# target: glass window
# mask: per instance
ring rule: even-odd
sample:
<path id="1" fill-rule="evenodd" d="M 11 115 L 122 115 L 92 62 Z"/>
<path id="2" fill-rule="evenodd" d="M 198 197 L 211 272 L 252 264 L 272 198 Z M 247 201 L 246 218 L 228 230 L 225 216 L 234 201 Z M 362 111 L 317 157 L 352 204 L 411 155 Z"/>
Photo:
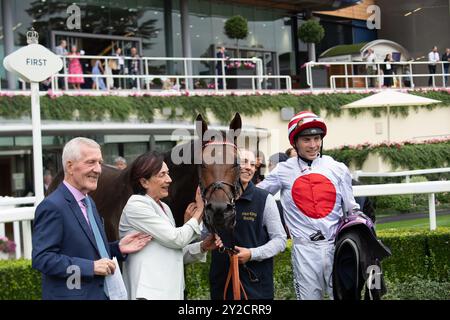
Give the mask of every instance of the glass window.
<path id="1" fill-rule="evenodd" d="M 138 156 L 148 151 L 149 145 L 149 143 L 141 142 L 137 142 L 135 143 L 128 143 L 124 144 L 124 156 L 126 159 L 128 163 L 130 163 L 135 160 Z"/>
<path id="2" fill-rule="evenodd" d="M 117 143 L 110 143 L 102 145 L 101 150 L 102 148 L 102 154 L 105 165 L 106 164 L 114 165 L 114 159 L 119 156 L 119 144 Z"/>

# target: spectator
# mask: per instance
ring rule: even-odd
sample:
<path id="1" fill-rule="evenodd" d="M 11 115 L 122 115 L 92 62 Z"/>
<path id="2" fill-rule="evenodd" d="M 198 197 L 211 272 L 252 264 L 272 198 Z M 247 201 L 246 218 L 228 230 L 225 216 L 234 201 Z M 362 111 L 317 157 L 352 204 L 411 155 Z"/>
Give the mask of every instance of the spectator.
<path id="1" fill-rule="evenodd" d="M 269 173 L 277 166 L 279 162 L 283 162 L 288 160 L 290 158 L 285 154 L 287 153 L 276 153 L 269 158 L 269 163 L 268 167 Z M 283 208 L 280 199 L 280 192 L 279 192 L 274 195 L 280 216 L 280 218 L 288 239 L 290 238 L 290 234 L 286 224 L 285 221 L 284 217 Z"/>
<path id="2" fill-rule="evenodd" d="M 284 153 L 279 152 L 281 153 L 276 153 L 272 155 L 269 159 L 269 163 L 268 166 L 269 173 L 274 169 L 279 162 L 283 162 L 288 160 L 286 159 L 290 158 Z"/>
<path id="3" fill-rule="evenodd" d="M 127 162 L 125 158 L 118 156 L 120 157 L 116 157 L 114 161 L 114 164 L 116 168 L 122 170 L 126 168 L 127 166 Z"/>
<path id="4" fill-rule="evenodd" d="M 289 158 L 293 157 L 297 157 L 297 153 L 295 149 L 296 148 L 291 147 L 287 149 L 285 153 L 286 153 L 286 154 Z"/>
<path id="5" fill-rule="evenodd" d="M 44 173 L 43 177 L 44 185 L 44 194 L 46 194 L 48 190 L 48 189 L 51 184 L 53 180 L 53 177 L 50 171 L 51 170 L 45 170 Z"/>
<path id="6" fill-rule="evenodd" d="M 443 68 L 444 74 L 446 74 L 444 78 L 445 82 L 445 86 L 448 86 L 448 81 L 449 77 L 448 72 L 449 74 L 450 58 L 450 48 L 446 48 L 446 50 L 442 57 L 441 61 L 443 62 Z"/>
<path id="7" fill-rule="evenodd" d="M 69 58 L 69 66 L 68 70 L 69 74 L 78 75 L 84 74 L 83 73 L 82 66 L 79 58 Z M 70 76 L 68 79 L 68 84 L 72 84 L 73 88 L 77 90 L 81 90 L 81 86 L 84 82 L 84 78 L 81 76 Z M 72 45 L 70 55 L 73 56 L 80 56 L 80 54 L 77 49 L 77 45 Z"/>
<path id="8" fill-rule="evenodd" d="M 376 221 L 375 211 L 374 200 L 376 200 L 369 197 L 365 196 L 361 196 L 359 197 L 355 197 L 355 201 L 359 205 L 362 212 L 371 219 L 374 224 Z M 352 179 L 352 185 L 363 185 L 359 181 Z"/>
<path id="9" fill-rule="evenodd" d="M 393 70 L 391 62 L 393 62 L 392 56 L 389 52 L 384 59 L 385 64 L 382 65 L 382 68 L 384 75 L 389 76 L 384 78 L 384 85 L 389 88 L 390 87 L 391 87 L 393 82 L 393 78 L 391 77 L 389 77 L 393 75 Z"/>
<path id="10" fill-rule="evenodd" d="M 256 166 L 256 171 L 253 176 L 252 181 L 255 185 L 264 180 L 264 173 L 266 165 L 265 162 L 265 157 L 263 152 L 262 151 L 258 151 L 257 154 L 255 166 Z"/>
<path id="11" fill-rule="evenodd" d="M 412 87 L 413 83 L 412 82 L 411 71 L 409 66 L 407 65 L 403 67 L 405 68 L 404 69 L 403 82 L 406 87 Z"/>
<path id="12" fill-rule="evenodd" d="M 174 87 L 174 83 L 172 78 L 168 78 L 163 81 L 162 89 L 165 90 L 172 90 Z"/>
<path id="13" fill-rule="evenodd" d="M 128 65 L 127 67 L 129 76 L 130 75 L 139 75 L 140 73 L 140 57 L 137 52 L 137 48 L 133 47 L 131 49 L 131 58 L 133 58 L 127 61 Z M 130 86 L 133 90 L 137 88 L 137 84 L 139 80 L 135 77 L 131 77 L 129 81 L 130 81 Z"/>
<path id="14" fill-rule="evenodd" d="M 103 78 L 99 77 L 99 75 L 103 75 L 104 72 L 103 67 L 99 59 L 94 59 L 92 60 L 91 61 L 92 71 L 92 75 L 94 75 L 92 78 L 92 89 L 95 89 L 106 90 L 106 86 Z"/>
<path id="15" fill-rule="evenodd" d="M 102 157 L 100 147 L 94 140 L 79 137 L 71 140 L 65 145 L 62 154 L 64 174 L 64 180 L 57 189 L 42 201 L 36 209 L 32 237 L 32 267 L 42 272 L 42 299 L 69 300 L 108 300 L 110 291 L 105 277 L 114 273 L 116 265 L 111 258 L 116 256 L 118 260 L 123 260 L 127 254 L 139 251 L 150 241 L 151 237 L 142 233 L 129 234 L 119 241 L 108 243 L 104 228 L 94 202 L 88 194 L 96 190 L 98 179 L 101 173 Z M 75 286 L 67 285 L 75 282 Z"/>
<path id="16" fill-rule="evenodd" d="M 225 47 L 221 46 L 219 48 L 218 46 L 218 51 L 216 54 L 216 58 L 220 59 L 224 59 L 228 58 L 225 53 Z M 216 73 L 219 77 L 223 75 L 223 67 L 224 63 L 221 61 L 217 61 L 216 66 Z M 219 78 L 218 79 L 218 89 L 223 89 L 223 80 L 221 77 Z M 226 69 L 226 63 L 225 65 L 225 71 Z"/>
<path id="17" fill-rule="evenodd" d="M 428 62 L 429 60 L 430 64 L 428 64 L 428 67 L 430 75 L 435 74 L 436 74 L 436 63 L 440 61 L 437 46 L 434 46 L 432 50 L 432 51 L 429 52 L 428 57 Z M 434 86 L 435 84 L 434 80 L 434 76 L 430 76 L 428 82 L 428 86 Z"/>
<path id="18" fill-rule="evenodd" d="M 370 87 L 375 87 L 376 85 L 376 77 L 373 77 L 373 76 L 377 74 L 376 56 L 373 49 L 369 48 L 365 53 L 363 57 L 364 60 L 368 62 L 366 66 L 367 75 L 372 76 L 372 77 L 368 78 L 368 82 Z"/>
<path id="19" fill-rule="evenodd" d="M 247 150 L 240 150 L 240 180 L 242 184 L 242 190 L 236 202 L 236 225 L 232 235 L 228 234 L 223 235 L 224 245 L 233 246 L 236 251 L 239 264 L 239 278 L 249 299 L 274 299 L 273 269 L 273 257 L 286 248 L 286 235 L 283 230 L 276 205 L 273 198 L 268 192 L 258 188 L 251 182 L 252 177 L 256 170 L 254 154 Z M 211 256 L 210 279 L 211 300 L 220 300 L 224 298 L 225 285 L 230 262 L 227 254 L 213 251 Z M 232 286 L 230 283 L 225 294 L 227 299 L 232 299 Z"/>
<path id="20" fill-rule="evenodd" d="M 160 200 L 167 197 L 171 180 L 163 155 L 153 151 L 140 156 L 132 163 L 130 171 L 130 181 L 133 193 L 125 206 L 120 220 L 119 233 L 121 238 L 138 231 L 151 235 L 154 239 L 150 245 L 136 255 L 131 254 L 124 265 L 124 279 L 130 299 L 153 300 L 181 300 L 184 296 L 184 264 L 200 260 L 206 262 L 206 251 L 215 249 L 222 244 L 217 237 L 210 235 L 200 242 L 190 243 L 198 238 L 201 233 L 201 225 L 204 209 L 204 204 L 199 190 L 197 190 L 195 201 L 188 205 L 184 217 L 185 222 L 183 226 L 177 228 L 170 208 Z"/>
<path id="21" fill-rule="evenodd" d="M 124 58 L 122 54 L 122 49 L 119 47 L 117 47 L 114 54 L 115 59 L 108 60 L 112 63 L 110 64 L 111 70 L 113 75 L 123 75 L 124 73 L 124 67 L 125 63 Z M 114 82 L 113 89 L 121 89 L 122 87 L 122 79 L 120 78 L 114 78 Z"/>
<path id="22" fill-rule="evenodd" d="M 60 44 L 56 47 L 55 48 L 55 54 L 59 55 L 60 56 L 66 56 L 68 53 L 67 49 L 67 44 L 66 40 L 62 40 L 64 39 L 60 40 Z M 58 77 L 58 88 L 60 89 L 64 89 L 65 87 L 65 78 L 63 77 Z M 66 68 L 67 66 L 66 64 L 59 72 L 60 74 L 64 74 L 67 70 Z M 63 63 L 66 63 L 66 61 L 67 60 L 63 59 Z"/>

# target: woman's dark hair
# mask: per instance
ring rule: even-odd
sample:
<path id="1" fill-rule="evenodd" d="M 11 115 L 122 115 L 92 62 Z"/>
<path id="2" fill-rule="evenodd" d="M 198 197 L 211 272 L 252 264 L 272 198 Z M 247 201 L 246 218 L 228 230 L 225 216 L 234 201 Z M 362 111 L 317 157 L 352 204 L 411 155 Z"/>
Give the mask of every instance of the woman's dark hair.
<path id="1" fill-rule="evenodd" d="M 156 151 L 151 151 L 141 155 L 132 163 L 130 171 L 130 180 L 133 191 L 133 194 L 145 194 L 146 190 L 141 186 L 140 179 L 143 178 L 148 179 L 153 176 L 157 174 L 161 169 L 163 164 L 164 156 L 160 153 Z"/>

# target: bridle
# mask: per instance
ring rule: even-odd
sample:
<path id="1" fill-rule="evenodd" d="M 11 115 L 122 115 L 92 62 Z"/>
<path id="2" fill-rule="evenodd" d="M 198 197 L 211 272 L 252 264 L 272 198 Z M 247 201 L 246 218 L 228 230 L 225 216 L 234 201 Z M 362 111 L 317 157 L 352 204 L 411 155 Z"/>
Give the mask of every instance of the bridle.
<path id="1" fill-rule="evenodd" d="M 234 226 L 236 222 L 236 200 L 239 196 L 240 191 L 243 191 L 243 187 L 238 174 L 238 178 L 234 184 L 223 181 L 214 182 L 207 186 L 203 186 L 201 182 L 201 169 L 199 166 L 199 183 L 202 197 L 205 204 L 205 210 L 211 196 L 215 191 L 222 190 L 228 198 L 228 202 L 227 204 L 231 206 L 234 219 L 233 224 Z M 230 248 L 225 246 L 219 249 L 220 252 L 225 252 L 229 255 L 230 265 L 223 293 L 224 300 L 226 299 L 226 295 L 230 282 L 232 283 L 233 293 L 233 297 L 236 301 L 241 299 L 241 289 L 245 299 L 248 300 L 248 298 L 239 276 L 239 267 L 237 254 L 238 252 L 232 247 Z M 237 146 L 233 143 L 225 141 L 209 141 L 202 146 L 202 154 L 204 149 L 204 148 L 210 145 L 221 145 L 225 146 L 228 145 L 233 147 L 237 152 Z M 206 223 L 210 228 L 215 229 L 212 225 L 208 215 L 204 214 L 204 218 Z M 217 234 L 217 230 L 209 230 L 213 232 Z M 236 163 L 237 170 L 239 170 L 238 164 Z M 228 191 L 225 187 L 229 187 Z M 209 191 L 209 199 L 207 197 Z"/>
<path id="2" fill-rule="evenodd" d="M 227 204 L 231 206 L 234 218 L 236 219 L 236 200 L 239 196 L 239 193 L 242 187 L 242 185 L 238 173 L 238 178 L 234 184 L 228 182 L 222 181 L 217 181 L 212 183 L 205 187 L 201 181 L 201 167 L 199 166 L 198 172 L 201 195 L 205 205 L 205 209 L 213 193 L 219 190 L 223 191 L 228 199 L 228 203 Z M 202 154 L 205 147 L 212 145 L 227 145 L 232 146 L 236 151 L 237 149 L 236 144 L 226 141 L 210 141 L 202 145 Z M 207 214 L 204 216 L 206 224 L 214 229 L 209 218 Z M 217 230 L 210 230 L 216 233 Z M 233 226 L 235 223 L 235 219 L 234 221 Z M 228 187 L 228 191 L 226 187 Z"/>

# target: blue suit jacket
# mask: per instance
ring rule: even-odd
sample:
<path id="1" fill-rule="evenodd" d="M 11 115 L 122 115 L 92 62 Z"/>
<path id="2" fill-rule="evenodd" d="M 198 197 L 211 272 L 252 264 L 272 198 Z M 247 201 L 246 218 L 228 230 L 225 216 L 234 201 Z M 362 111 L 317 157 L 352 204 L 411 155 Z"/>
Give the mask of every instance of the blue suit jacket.
<path id="1" fill-rule="evenodd" d="M 94 275 L 94 261 L 101 259 L 94 236 L 79 206 L 74 197 L 62 182 L 57 189 L 40 203 L 36 210 L 33 228 L 33 238 L 32 267 L 42 272 L 42 299 L 89 299 L 100 300 L 107 299 L 103 289 L 104 281 L 104 276 Z M 81 276 L 80 289 L 69 289 L 67 283 L 68 278 L 72 276 L 68 283 L 73 284 L 74 272 L 70 270 L 69 266 L 78 266 Z M 117 241 L 105 246 L 109 255 L 114 256 L 121 260 L 123 259 Z M 92 200 L 94 215 L 105 243 L 108 244 L 103 225 L 96 208 Z"/>

